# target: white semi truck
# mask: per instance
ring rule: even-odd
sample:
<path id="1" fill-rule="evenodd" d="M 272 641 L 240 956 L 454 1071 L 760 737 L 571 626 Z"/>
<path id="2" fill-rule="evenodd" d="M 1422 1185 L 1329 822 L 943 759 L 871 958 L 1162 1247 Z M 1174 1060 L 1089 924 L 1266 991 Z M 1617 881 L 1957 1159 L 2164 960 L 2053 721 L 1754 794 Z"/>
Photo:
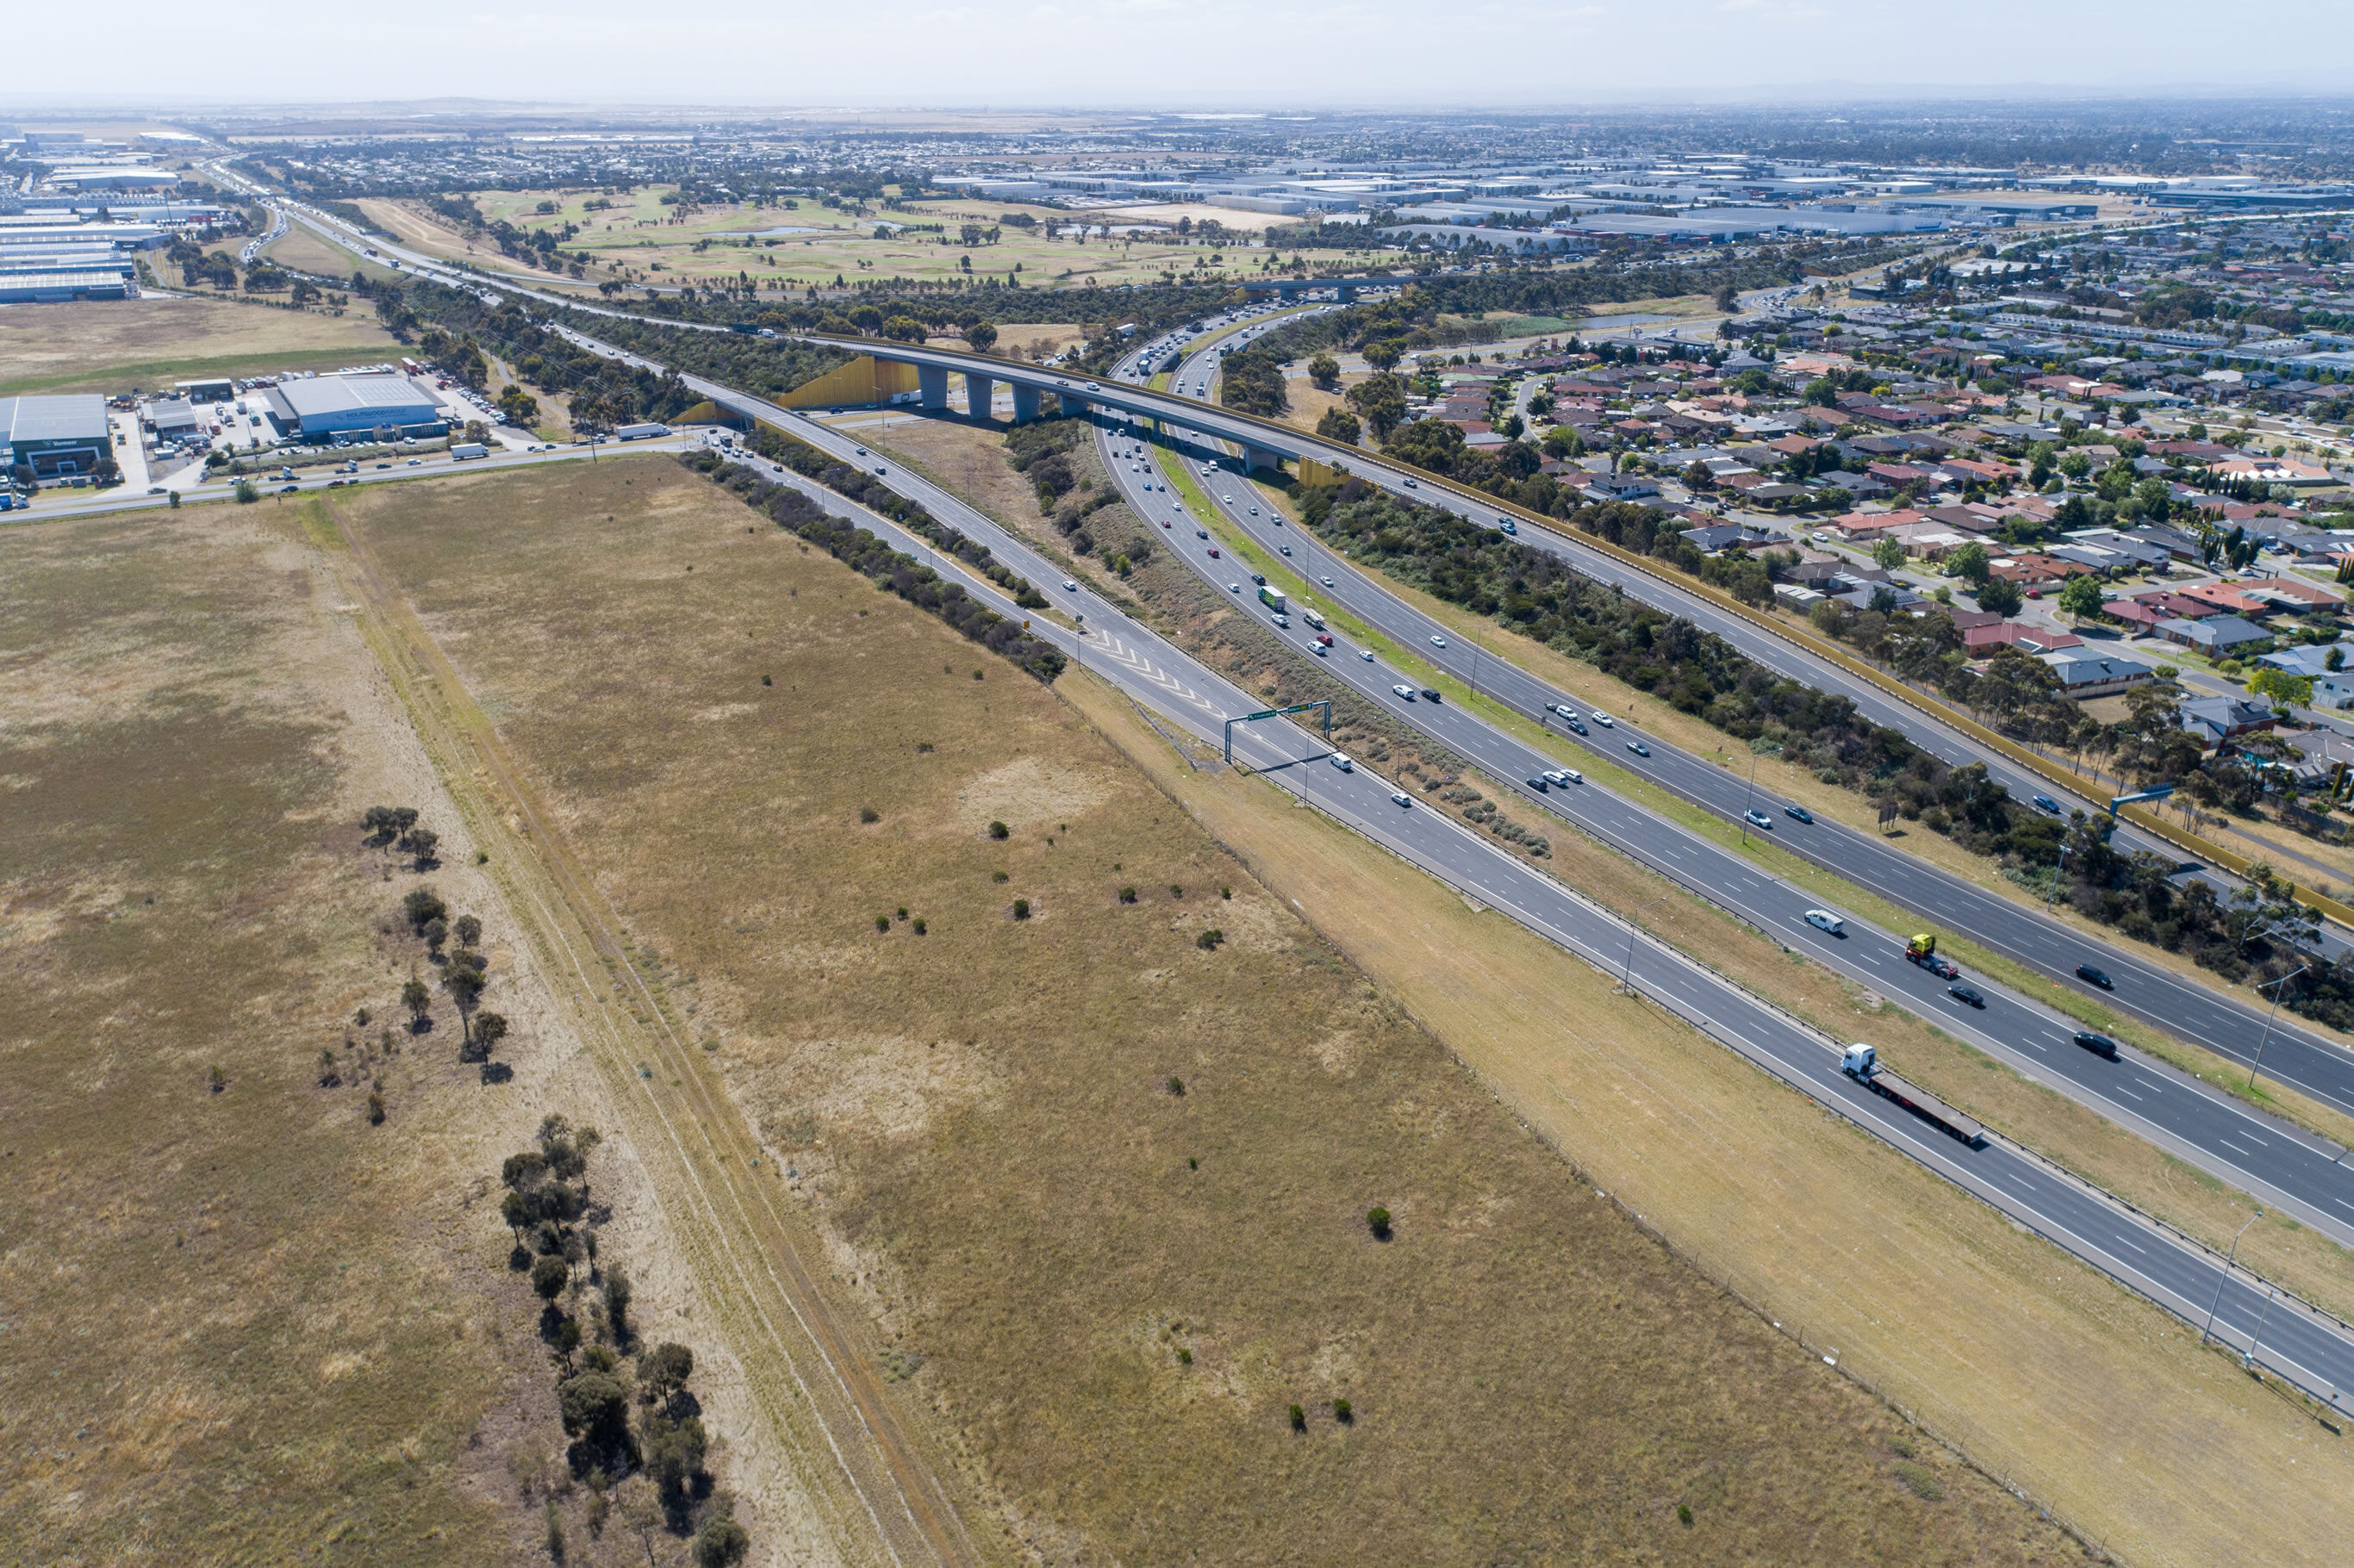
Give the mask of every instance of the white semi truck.
<path id="1" fill-rule="evenodd" d="M 1877 1063 L 1875 1046 L 1857 1042 L 1843 1051 L 1843 1072 L 1873 1092 L 1903 1107 L 1969 1146 L 1978 1147 L 1984 1139 L 1985 1128 L 1974 1119 L 1881 1066 Z"/>

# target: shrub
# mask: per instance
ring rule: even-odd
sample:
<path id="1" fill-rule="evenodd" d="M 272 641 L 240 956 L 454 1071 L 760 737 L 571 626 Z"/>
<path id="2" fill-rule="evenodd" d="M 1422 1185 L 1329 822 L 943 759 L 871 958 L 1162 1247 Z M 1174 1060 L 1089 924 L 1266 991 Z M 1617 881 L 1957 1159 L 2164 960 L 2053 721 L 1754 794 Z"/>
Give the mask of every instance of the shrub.
<path id="1" fill-rule="evenodd" d="M 1167 1089 L 1172 1096 L 1182 1097 L 1187 1092 L 1181 1077 L 1172 1075 L 1167 1081 Z"/>
<path id="2" fill-rule="evenodd" d="M 916 935 L 922 936 L 926 934 L 928 929 L 927 921 L 921 917 L 916 917 L 911 924 L 911 928 Z"/>
<path id="3" fill-rule="evenodd" d="M 880 818 L 879 812 L 870 806 L 862 808 L 859 814 L 860 821 L 864 824 L 872 824 L 879 821 Z"/>
<path id="4" fill-rule="evenodd" d="M 1031 908 L 1029 901 L 1025 898 L 1016 898 L 1013 905 L 1013 917 L 1017 920 L 1025 920 L 1030 917 Z"/>
<path id="5" fill-rule="evenodd" d="M 1004 884 L 1010 880 L 1009 874 L 1001 870 L 991 873 L 991 879 L 994 884 Z"/>
<path id="6" fill-rule="evenodd" d="M 1688 1504 L 1680 1503 L 1677 1508 L 1677 1518 L 1683 1526 L 1690 1527 L 1693 1522 L 1693 1512 Z"/>
<path id="7" fill-rule="evenodd" d="M 1377 1239 L 1387 1240 L 1391 1234 L 1392 1215 L 1384 1206 L 1375 1206 L 1369 1210 L 1366 1217 L 1369 1229 Z"/>
<path id="8" fill-rule="evenodd" d="M 1009 830 L 1006 824 L 998 821 L 991 821 L 988 826 L 988 835 L 991 840 L 1003 841 L 1009 837 Z"/>
<path id="9" fill-rule="evenodd" d="M 402 906 L 404 913 L 414 930 L 422 933 L 429 924 L 446 916 L 446 905 L 429 888 L 420 887 L 413 890 L 405 896 Z"/>
<path id="10" fill-rule="evenodd" d="M 1353 1413 L 1351 1402 L 1346 1398 L 1336 1398 L 1332 1403 L 1332 1410 L 1336 1421 L 1342 1425 L 1351 1425 L 1353 1420 Z"/>
<path id="11" fill-rule="evenodd" d="M 1300 1404 L 1293 1404 L 1288 1407 L 1288 1423 L 1294 1432 L 1303 1432 L 1306 1427 L 1306 1418 L 1304 1409 Z"/>
<path id="12" fill-rule="evenodd" d="M 1197 948 L 1206 951 L 1214 951 L 1225 939 L 1222 930 L 1217 928 L 1209 928 L 1199 933 L 1195 940 Z"/>
<path id="13" fill-rule="evenodd" d="M 372 1090 L 367 1098 L 367 1116 L 370 1125 L 379 1125 L 386 1119 L 386 1105 L 381 1092 Z"/>
<path id="14" fill-rule="evenodd" d="M 890 917 L 886 915 L 877 915 L 875 918 L 875 927 L 879 932 L 888 932 L 892 923 Z"/>
<path id="15" fill-rule="evenodd" d="M 1181 1347 L 1176 1351 L 1176 1359 L 1181 1365 L 1191 1365 L 1193 1358 L 1190 1350 Z"/>
<path id="16" fill-rule="evenodd" d="M 208 1075 L 208 1082 L 211 1092 L 217 1094 L 223 1091 L 226 1086 L 226 1076 L 224 1069 L 219 1065 L 215 1065 L 210 1067 Z"/>
<path id="17" fill-rule="evenodd" d="M 1119 901 L 1123 904 L 1133 904 L 1137 902 L 1137 889 L 1131 885 L 1120 888 L 1119 894 Z"/>
<path id="18" fill-rule="evenodd" d="M 1172 884 L 1170 887 L 1170 893 L 1172 899 L 1180 899 L 1183 896 L 1182 885 Z"/>

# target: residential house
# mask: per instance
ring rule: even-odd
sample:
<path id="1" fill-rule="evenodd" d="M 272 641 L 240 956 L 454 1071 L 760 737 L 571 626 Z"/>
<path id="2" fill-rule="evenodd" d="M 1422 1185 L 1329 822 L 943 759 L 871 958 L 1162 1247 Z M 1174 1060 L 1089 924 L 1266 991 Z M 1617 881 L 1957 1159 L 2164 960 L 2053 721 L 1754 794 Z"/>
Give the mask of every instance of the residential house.
<path id="1" fill-rule="evenodd" d="M 2154 679 L 2152 668 L 2121 657 L 2077 648 L 2056 651 L 2041 655 L 2042 661 L 2058 674 L 2063 694 L 2079 701 L 2115 694 Z"/>
<path id="2" fill-rule="evenodd" d="M 1964 648 L 1970 658 L 1988 658 L 1999 646 L 2016 646 L 2031 653 L 2044 653 L 2084 646 L 2083 638 L 2050 628 L 2007 620 L 1998 620 L 1991 624 L 1973 626 L 1962 631 Z"/>
<path id="3" fill-rule="evenodd" d="M 2317 708 L 2340 709 L 2354 707 L 2354 646 L 2343 642 L 2328 647 L 2301 645 L 2262 655 L 2257 662 L 2293 675 L 2307 677 L 2313 681 L 2312 705 Z M 2329 666 L 2331 654 L 2337 654 L 2338 668 Z"/>
<path id="4" fill-rule="evenodd" d="M 2183 728 L 2200 736 L 2205 747 L 2211 748 L 2234 736 L 2273 727 L 2276 721 L 2273 710 L 2265 705 L 2233 696 L 2213 696 L 2188 699 L 2179 705 L 2179 721 Z"/>
<path id="5" fill-rule="evenodd" d="M 2177 618 L 2160 621 L 2155 630 L 2163 638 L 2217 658 L 2230 657 L 2234 650 L 2256 643 L 2271 641 L 2271 634 L 2235 615 L 2217 615 L 2200 621 Z"/>

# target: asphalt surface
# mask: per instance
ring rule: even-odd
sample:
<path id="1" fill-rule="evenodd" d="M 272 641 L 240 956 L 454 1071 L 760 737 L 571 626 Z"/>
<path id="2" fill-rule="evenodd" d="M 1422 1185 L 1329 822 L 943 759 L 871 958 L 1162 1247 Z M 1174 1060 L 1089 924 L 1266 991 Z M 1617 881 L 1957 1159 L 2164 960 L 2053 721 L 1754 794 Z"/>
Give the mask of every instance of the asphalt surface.
<path id="1" fill-rule="evenodd" d="M 2354 1387 L 2354 1330 L 2273 1291 L 2266 1284 L 1999 1137 L 1971 1148 L 1844 1075 L 1837 1043 L 1727 982 L 1444 814 L 1420 804 L 1396 802 L 1388 783 L 1361 770 L 1342 772 L 1310 736 L 1289 725 L 1239 726 L 1232 737 L 1237 761 L 1397 854 L 1613 975 L 1627 974 L 1637 991 L 2097 1268 L 2190 1322 L 2202 1322 L 2213 1301 L 2218 1338 L 2244 1350 L 2263 1325 L 2257 1361 L 2327 1401 Z M 897 463 L 858 453 L 854 440 L 806 418 L 691 376 L 691 385 L 849 462 L 885 471 L 882 482 L 989 547 L 999 559 L 1043 587 L 1068 615 L 1085 617 L 1083 632 L 1043 612 L 1027 615 L 1033 630 L 1172 726 L 1215 743 L 1227 717 L 1259 711 L 1258 700 L 1193 662 L 1088 589 L 1063 590 L 1058 568 L 973 508 Z M 777 466 L 738 455 L 766 477 L 798 488 L 952 577 L 1003 615 L 1024 617 L 1002 591 L 891 523 Z"/>

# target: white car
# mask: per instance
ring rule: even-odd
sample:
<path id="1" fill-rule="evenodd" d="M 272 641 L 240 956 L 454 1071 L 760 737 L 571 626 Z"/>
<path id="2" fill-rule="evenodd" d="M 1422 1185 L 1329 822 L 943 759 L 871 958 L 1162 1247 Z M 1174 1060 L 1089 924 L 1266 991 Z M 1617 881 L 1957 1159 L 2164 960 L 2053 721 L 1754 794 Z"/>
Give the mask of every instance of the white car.
<path id="1" fill-rule="evenodd" d="M 1442 636 L 1434 634 L 1429 637 L 1430 643 L 1436 648 L 1444 649 L 1448 646 L 1447 640 Z"/>
<path id="2" fill-rule="evenodd" d="M 1353 761 L 1342 752 L 1335 751 L 1329 755 L 1330 763 L 1337 769 L 1345 773 L 1353 771 Z"/>
<path id="3" fill-rule="evenodd" d="M 1238 583 L 1230 583 L 1228 586 L 1229 592 L 1238 595 L 1242 592 L 1241 587 Z"/>
<path id="4" fill-rule="evenodd" d="M 1374 662 L 1375 656 L 1373 652 L 1370 650 L 1362 650 L 1358 656 L 1364 662 Z"/>
<path id="5" fill-rule="evenodd" d="M 1325 576 L 1319 578 L 1321 585 L 1329 588 L 1334 587 L 1333 578 L 1329 576 Z"/>
<path id="6" fill-rule="evenodd" d="M 1808 908 L 1804 915 L 1806 924 L 1833 936 L 1844 936 L 1843 921 L 1832 912 L 1819 908 Z"/>
<path id="7" fill-rule="evenodd" d="M 1563 786 L 1571 781 L 1567 773 L 1559 769 L 1546 769 L 1540 775 L 1549 785 Z"/>
<path id="8" fill-rule="evenodd" d="M 1413 701 L 1416 694 L 1415 687 L 1400 683 L 1393 685 L 1392 690 L 1402 701 Z"/>
<path id="9" fill-rule="evenodd" d="M 1591 715 L 1594 722 L 1606 728 L 1615 728 L 1615 721 L 1606 714 L 1599 710 L 1595 710 Z"/>
<path id="10" fill-rule="evenodd" d="M 1065 591 L 1077 592 L 1078 586 L 1074 579 L 1066 579 L 1062 585 Z"/>
<path id="11" fill-rule="evenodd" d="M 1394 789 L 1391 793 L 1390 797 L 1393 802 L 1401 807 L 1410 807 L 1413 803 L 1411 798 L 1403 791 Z"/>

